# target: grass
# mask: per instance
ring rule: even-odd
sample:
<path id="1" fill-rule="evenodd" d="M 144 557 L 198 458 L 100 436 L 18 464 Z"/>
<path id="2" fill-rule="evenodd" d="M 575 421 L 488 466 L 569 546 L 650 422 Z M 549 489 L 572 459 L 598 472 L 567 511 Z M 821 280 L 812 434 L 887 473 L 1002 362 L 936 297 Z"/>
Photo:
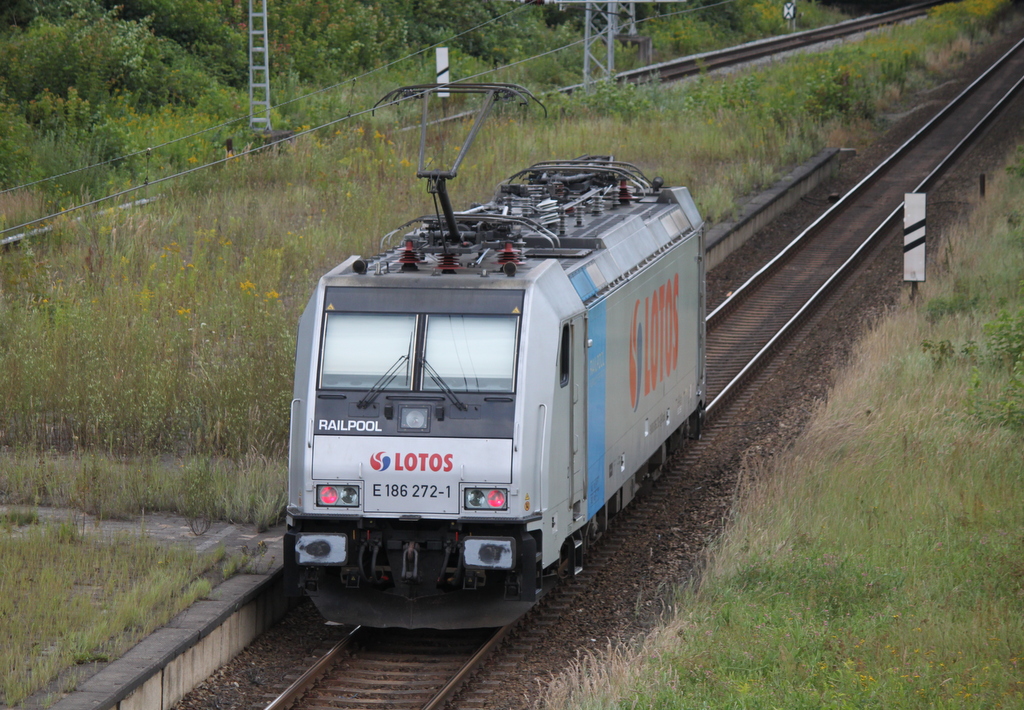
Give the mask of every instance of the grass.
<path id="1" fill-rule="evenodd" d="M 20 519 L 13 528 L 8 517 L 0 543 L 0 638 L 0 666 L 5 669 L 0 686 L 3 703 L 12 707 L 45 686 L 63 670 L 76 665 L 116 658 L 133 644 L 209 591 L 209 584 L 199 576 L 220 559 L 215 554 L 201 557 L 190 548 L 167 548 L 137 536 L 121 536 L 105 540 L 73 521 L 57 524 L 25 524 Z"/>
<path id="2" fill-rule="evenodd" d="M 1024 699 L 1024 569 L 1019 552 L 1024 539 L 1024 401 L 1019 396 L 1024 350 L 1024 239 L 1017 206 L 1024 197 L 1024 179 L 1002 175 L 971 221 L 948 235 L 918 303 L 904 305 L 866 337 L 830 397 L 792 449 L 751 475 L 730 528 L 711 555 L 700 590 L 681 593 L 678 614 L 640 650 L 589 659 L 554 685 L 544 707 L 887 708 L 1020 707 Z"/>
<path id="3" fill-rule="evenodd" d="M 224 520 L 239 524 L 251 524 L 261 531 L 279 522 L 285 502 L 286 465 L 282 462 L 251 454 L 237 460 L 201 458 L 140 457 L 124 460 L 111 458 L 102 454 L 83 452 L 73 455 L 43 455 L 24 453 L 4 453 L 0 470 L 0 487 L 6 499 L 28 505 L 46 505 L 76 509 L 103 519 L 130 519 L 149 511 L 173 511 L 197 521 Z"/>

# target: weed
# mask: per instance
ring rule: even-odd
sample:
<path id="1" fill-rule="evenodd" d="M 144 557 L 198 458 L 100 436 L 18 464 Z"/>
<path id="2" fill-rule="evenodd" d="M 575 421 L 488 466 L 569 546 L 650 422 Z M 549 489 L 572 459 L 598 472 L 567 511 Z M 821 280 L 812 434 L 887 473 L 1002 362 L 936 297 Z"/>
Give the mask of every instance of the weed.
<path id="1" fill-rule="evenodd" d="M 209 494 L 213 489 L 213 478 L 210 464 L 206 459 L 188 462 L 184 468 L 182 494 L 182 501 L 180 505 L 180 511 L 185 517 L 192 533 L 197 536 L 205 534 L 211 526 L 216 514 L 215 502 Z"/>
<path id="2" fill-rule="evenodd" d="M 74 520 L 61 523 L 30 526 L 17 536 L 0 535 L 0 634 L 6 641 L 0 645 L 0 663 L 5 670 L 0 683 L 2 702 L 11 707 L 48 683 L 60 670 L 74 664 L 105 660 L 121 654 L 143 634 L 161 624 L 209 589 L 193 582 L 208 564 L 189 548 L 168 549 L 139 537 L 121 537 L 105 540 L 84 532 Z"/>
<path id="3" fill-rule="evenodd" d="M 1013 370 L 1024 361 L 1024 306 L 1014 314 L 1005 309 L 999 312 L 996 318 L 983 326 L 987 341 L 988 348 L 994 358 L 1009 369 Z"/>
<path id="4" fill-rule="evenodd" d="M 971 296 L 958 291 L 949 296 L 939 296 L 929 299 L 925 306 L 926 315 L 929 321 L 933 323 L 944 317 L 967 312 L 976 308 L 981 298 L 977 295 Z"/>
<path id="5" fill-rule="evenodd" d="M 922 343 L 922 350 L 930 356 L 935 367 L 940 367 L 959 358 L 968 361 L 973 361 L 978 348 L 977 344 L 972 340 L 967 341 L 958 350 L 949 339 L 934 341 L 925 339 Z"/>
<path id="6" fill-rule="evenodd" d="M 39 515 L 37 510 L 16 507 L 0 512 L 0 523 L 10 532 L 13 527 L 17 527 L 31 525 L 35 525 L 39 523 Z"/>

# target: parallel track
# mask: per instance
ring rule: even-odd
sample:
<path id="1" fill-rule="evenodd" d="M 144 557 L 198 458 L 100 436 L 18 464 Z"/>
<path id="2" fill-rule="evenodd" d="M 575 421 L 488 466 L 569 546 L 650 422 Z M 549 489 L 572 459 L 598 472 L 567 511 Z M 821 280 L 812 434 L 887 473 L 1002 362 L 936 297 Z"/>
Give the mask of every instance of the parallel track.
<path id="1" fill-rule="evenodd" d="M 1020 42 L 948 105 L 923 128 L 707 316 L 707 340 L 709 415 L 718 409 L 792 329 L 813 311 L 813 302 L 834 287 L 874 241 L 890 233 L 902 215 L 902 204 L 905 193 L 926 191 L 998 114 L 1000 109 L 1016 95 L 1024 82 L 1024 41 Z"/>

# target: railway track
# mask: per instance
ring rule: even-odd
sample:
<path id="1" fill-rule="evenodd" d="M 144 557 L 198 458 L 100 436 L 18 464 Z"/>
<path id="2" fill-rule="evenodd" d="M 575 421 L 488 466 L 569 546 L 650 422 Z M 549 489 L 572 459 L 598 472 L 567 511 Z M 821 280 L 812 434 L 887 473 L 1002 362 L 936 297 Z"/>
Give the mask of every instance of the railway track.
<path id="1" fill-rule="evenodd" d="M 709 415 L 718 411 L 749 376 L 756 372 L 793 329 L 814 312 L 815 304 L 844 279 L 875 243 L 890 233 L 901 217 L 904 194 L 929 190 L 946 170 L 991 123 L 1006 104 L 1016 96 L 1024 82 L 1024 41 L 1018 43 L 903 145 L 707 316 Z"/>
<path id="2" fill-rule="evenodd" d="M 454 631 L 355 628 L 269 705 L 265 710 L 315 710 L 328 709 L 367 710 L 384 707 L 394 710 L 435 710 L 443 705 L 507 634 L 511 626 L 498 629 L 474 629 Z"/>

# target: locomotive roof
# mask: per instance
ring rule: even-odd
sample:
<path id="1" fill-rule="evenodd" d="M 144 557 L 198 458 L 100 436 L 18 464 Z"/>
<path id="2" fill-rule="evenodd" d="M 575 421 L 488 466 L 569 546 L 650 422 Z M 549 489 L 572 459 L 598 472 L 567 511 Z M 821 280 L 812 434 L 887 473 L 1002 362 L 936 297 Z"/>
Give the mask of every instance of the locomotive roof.
<path id="1" fill-rule="evenodd" d="M 451 235 L 448 221 L 441 215 L 422 216 L 389 233 L 380 241 L 384 251 L 369 259 L 352 258 L 331 272 L 326 278 L 355 275 L 387 276 L 383 280 L 372 279 L 375 286 L 411 286 L 423 276 L 445 277 L 444 287 L 480 288 L 483 284 L 475 277 L 470 284 L 461 281 L 472 276 L 493 277 L 508 289 L 516 281 L 530 280 L 531 273 L 542 261 L 556 259 L 583 301 L 591 300 L 678 240 L 701 229 L 704 223 L 686 187 L 663 188 L 660 177 L 650 182 L 637 167 L 605 156 L 586 156 L 572 160 L 540 162 L 504 180 L 491 201 L 454 214 L 458 235 Z M 346 285 L 361 285 L 361 279 L 345 279 Z M 432 279 L 430 287 L 443 285 Z"/>

